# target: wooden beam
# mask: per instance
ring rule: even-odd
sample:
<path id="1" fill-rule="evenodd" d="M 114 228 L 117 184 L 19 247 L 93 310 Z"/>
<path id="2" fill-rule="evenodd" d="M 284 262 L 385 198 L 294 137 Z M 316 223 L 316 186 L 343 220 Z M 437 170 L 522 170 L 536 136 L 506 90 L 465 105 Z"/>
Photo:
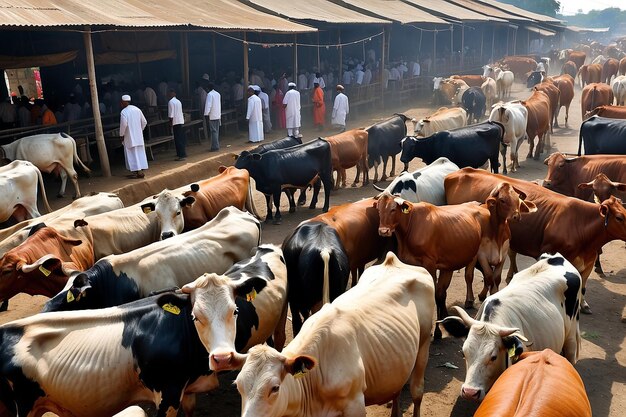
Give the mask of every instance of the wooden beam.
<path id="1" fill-rule="evenodd" d="M 385 54 L 386 32 L 386 29 L 384 25 L 383 27 L 382 36 L 382 45 L 381 50 L 382 48 L 381 62 L 380 75 L 381 97 L 381 105 L 384 107 L 385 88 L 383 80 L 383 73 L 385 69 L 386 65 Z"/>
<path id="2" fill-rule="evenodd" d="M 216 35 L 214 32 L 212 35 L 212 43 L 213 63 L 212 61 L 213 67 L 213 72 L 212 76 L 215 81 L 216 84 L 217 82 L 217 62 L 216 41 Z"/>
<path id="3" fill-rule="evenodd" d="M 188 40 L 188 36 L 187 32 L 181 32 L 181 69 L 181 75 L 183 88 L 183 92 L 185 96 L 189 97 L 190 90 L 189 69 L 189 59 Z"/>
<path id="4" fill-rule="evenodd" d="M 293 57 L 293 81 L 297 86 L 298 74 L 298 60 L 297 39 L 297 34 L 294 34 L 294 38 Z"/>
<path id="5" fill-rule="evenodd" d="M 462 71 L 464 67 L 465 51 L 464 49 L 465 45 L 464 29 L 464 25 L 462 25 L 461 40 L 461 47 L 460 66 L 460 67 Z"/>
<path id="6" fill-rule="evenodd" d="M 247 90 L 249 83 L 249 66 L 248 49 L 247 34 L 245 31 L 243 34 L 243 67 L 244 75 L 243 73 L 244 85 L 243 87 L 244 91 L 244 96 L 245 98 L 245 93 Z"/>

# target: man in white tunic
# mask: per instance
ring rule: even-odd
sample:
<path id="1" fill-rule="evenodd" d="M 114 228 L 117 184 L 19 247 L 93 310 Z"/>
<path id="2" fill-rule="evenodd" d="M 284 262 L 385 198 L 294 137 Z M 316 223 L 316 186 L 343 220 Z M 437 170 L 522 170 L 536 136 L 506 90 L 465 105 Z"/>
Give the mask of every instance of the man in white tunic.
<path id="1" fill-rule="evenodd" d="M 128 176 L 130 178 L 144 178 L 143 170 L 148 168 L 147 160 L 144 143 L 143 130 L 146 126 L 147 122 L 141 110 L 135 106 L 130 104 L 131 98 L 129 95 L 123 95 L 121 99 L 121 104 L 122 110 L 120 114 L 120 136 L 124 137 L 123 141 L 126 164 L 126 168 L 134 173 Z"/>
<path id="2" fill-rule="evenodd" d="M 262 101 L 262 105 L 263 123 L 264 133 L 271 133 L 272 127 L 271 119 L 270 114 L 270 100 L 268 95 L 259 85 L 259 89 L 258 96 Z M 257 91 L 255 88 L 255 93 Z"/>
<path id="3" fill-rule="evenodd" d="M 348 98 L 343 92 L 345 88 L 341 85 L 337 85 L 336 89 L 338 93 L 334 100 L 334 104 L 332 114 L 332 125 L 340 128 L 340 132 L 344 132 L 346 128 L 346 117 L 349 112 L 349 103 Z"/>
<path id="4" fill-rule="evenodd" d="M 263 124 L 262 107 L 262 103 L 255 90 L 256 86 L 252 85 L 247 88 L 248 99 L 246 120 L 247 119 L 249 123 L 249 142 L 255 143 L 264 140 Z"/>
<path id="5" fill-rule="evenodd" d="M 286 126 L 288 131 L 288 135 L 294 137 L 301 137 L 299 130 L 301 126 L 301 113 L 300 94 L 296 89 L 296 84 L 292 82 L 288 84 L 288 90 L 285 94 L 283 101 L 283 107 L 285 108 L 286 118 Z"/>

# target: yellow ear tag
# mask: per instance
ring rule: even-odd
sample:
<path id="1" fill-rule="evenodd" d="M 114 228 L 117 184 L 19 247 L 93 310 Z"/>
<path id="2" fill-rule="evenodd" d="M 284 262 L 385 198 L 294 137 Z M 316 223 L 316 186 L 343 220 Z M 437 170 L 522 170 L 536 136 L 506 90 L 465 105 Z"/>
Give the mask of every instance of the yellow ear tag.
<path id="1" fill-rule="evenodd" d="M 516 348 L 514 347 L 512 347 L 508 349 L 508 354 L 509 358 L 513 358 L 517 355 L 515 354 Z"/>
<path id="2" fill-rule="evenodd" d="M 178 315 L 180 314 L 180 308 L 170 303 L 169 303 L 162 305 L 163 310 L 173 314 Z"/>
<path id="3" fill-rule="evenodd" d="M 249 302 L 253 301 L 256 297 L 257 293 L 255 289 L 251 289 L 253 290 L 246 295 L 246 300 Z"/>
<path id="4" fill-rule="evenodd" d="M 143 208 L 143 212 L 146 214 L 148 214 L 152 212 L 152 209 L 149 207 L 147 206 Z"/>
<path id="5" fill-rule="evenodd" d="M 40 266 L 39 268 L 40 272 L 42 272 L 46 277 L 50 275 L 51 273 L 51 271 L 46 269 L 44 266 Z"/>
<path id="6" fill-rule="evenodd" d="M 293 376 L 296 380 L 297 379 L 301 378 L 305 376 L 305 372 L 301 370 L 293 374 Z"/>
<path id="7" fill-rule="evenodd" d="M 405 207 L 406 208 L 402 208 L 402 213 L 405 214 L 409 214 L 409 209 Z"/>
<path id="8" fill-rule="evenodd" d="M 70 291 L 67 292 L 67 296 L 66 298 L 68 303 L 69 303 L 75 300 L 75 298 L 72 292 Z"/>

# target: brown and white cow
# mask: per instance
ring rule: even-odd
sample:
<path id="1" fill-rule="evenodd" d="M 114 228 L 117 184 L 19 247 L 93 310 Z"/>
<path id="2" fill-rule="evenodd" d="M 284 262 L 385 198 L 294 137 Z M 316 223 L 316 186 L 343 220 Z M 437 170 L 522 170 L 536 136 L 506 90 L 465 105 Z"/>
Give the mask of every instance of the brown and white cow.
<path id="1" fill-rule="evenodd" d="M 449 79 L 455 79 L 464 81 L 469 87 L 481 87 L 484 82 L 486 81 L 486 77 L 479 75 L 453 75 L 449 77 L 451 78 Z"/>
<path id="2" fill-rule="evenodd" d="M 0 198 L 0 223 L 13 218 L 19 222 L 31 218 L 41 217 L 37 207 L 37 187 L 39 186 L 45 207 L 48 212 L 52 212 L 47 200 L 43 181 L 40 170 L 30 162 L 18 160 L 11 163 L 0 168 L 0 188 L 2 191 Z"/>
<path id="3" fill-rule="evenodd" d="M 414 127 L 414 135 L 419 136 L 428 137 L 434 133 L 443 130 L 449 130 L 466 126 L 467 120 L 467 112 L 462 107 L 452 107 L 454 108 L 441 107 L 434 113 L 418 121 L 414 117 L 411 121 Z"/>
<path id="4" fill-rule="evenodd" d="M 575 63 L 577 68 L 581 68 L 584 64 L 586 60 L 587 54 L 585 51 L 578 51 L 580 50 L 575 51 L 571 49 L 562 50 L 559 55 L 559 59 L 562 62 L 571 61 Z"/>
<path id="5" fill-rule="evenodd" d="M 383 264 L 368 268 L 357 285 L 325 306 L 306 321 L 301 331 L 281 353 L 265 345 L 254 346 L 245 358 L 245 363 L 236 380 L 237 388 L 242 398 L 241 417 L 257 417 L 365 416 L 367 405 L 385 403 L 393 399 L 392 416 L 400 413 L 397 397 L 408 379 L 414 406 L 413 417 L 419 416 L 424 389 L 424 374 L 427 360 L 434 317 L 434 286 L 431 278 L 424 269 L 404 264 L 393 254 L 389 252 Z"/>
<path id="6" fill-rule="evenodd" d="M 545 139 L 550 140 L 550 130 L 551 110 L 550 99 L 543 91 L 533 90 L 532 95 L 526 100 L 521 102 L 528 112 L 528 119 L 526 131 L 529 142 L 529 152 L 527 158 L 533 157 L 534 142 L 534 138 L 538 137 L 537 146 L 534 153 L 534 159 L 538 160 L 540 155 L 543 151 Z"/>
<path id="7" fill-rule="evenodd" d="M 357 173 L 354 181 L 351 187 L 356 187 L 359 181 L 359 176 L 362 172 L 363 178 L 363 186 L 369 184 L 369 173 L 367 156 L 368 148 L 368 132 L 363 129 L 354 129 L 332 136 L 324 138 L 330 144 L 332 165 L 334 171 L 337 171 L 337 177 L 334 189 L 338 189 L 341 181 L 341 187 L 346 187 L 346 169 L 357 166 Z"/>
<path id="8" fill-rule="evenodd" d="M 622 106 L 605 105 L 601 105 L 596 107 L 590 111 L 583 115 L 583 119 L 587 119 L 595 115 L 608 118 L 626 119 L 626 107 Z"/>
<path id="9" fill-rule="evenodd" d="M 443 79 L 440 77 L 435 77 L 433 80 L 434 85 L 433 89 L 436 91 L 440 91 L 446 100 L 447 100 L 455 106 L 460 104 L 462 100 L 462 96 L 465 91 L 470 88 L 463 80 L 447 78 Z"/>
<path id="10" fill-rule="evenodd" d="M 597 82 L 589 84 L 583 88 L 581 95 L 581 114 L 585 115 L 597 107 L 603 105 L 611 105 L 614 99 L 614 95 L 610 86 L 606 84 Z"/>
<path id="11" fill-rule="evenodd" d="M 565 74 L 557 77 L 547 79 L 554 84 L 558 88 L 560 93 L 559 100 L 557 108 L 555 112 L 554 121 L 554 126 L 559 127 L 558 121 L 558 117 L 560 112 L 561 107 L 565 107 L 566 111 L 565 118 L 565 125 L 566 127 L 568 122 L 569 116 L 569 108 L 573 99 L 574 95 L 574 80 L 569 74 Z"/>

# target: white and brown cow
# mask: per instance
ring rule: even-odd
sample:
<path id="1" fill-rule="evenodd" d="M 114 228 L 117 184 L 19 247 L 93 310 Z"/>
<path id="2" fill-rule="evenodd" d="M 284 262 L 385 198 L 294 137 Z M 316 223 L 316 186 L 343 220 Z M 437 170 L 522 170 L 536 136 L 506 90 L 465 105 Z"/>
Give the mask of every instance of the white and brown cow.
<path id="1" fill-rule="evenodd" d="M 32 163 L 25 161 L 14 161 L 9 164 L 0 168 L 0 189 L 3 193 L 0 197 L 0 223 L 7 221 L 12 217 L 18 221 L 22 221 L 31 218 L 41 217 L 37 207 L 37 188 L 38 184 L 42 195 L 45 208 L 48 212 L 52 211 L 48 203 L 41 173 Z"/>
<path id="2" fill-rule="evenodd" d="M 414 127 L 414 132 L 416 136 L 428 137 L 434 133 L 443 130 L 449 130 L 466 126 L 467 122 L 467 113 L 464 108 L 459 107 L 449 108 L 445 107 L 441 107 L 434 113 L 418 121 L 417 119 L 410 119 Z"/>
<path id="3" fill-rule="evenodd" d="M 515 275 L 509 285 L 498 293 L 487 298 L 480 308 L 476 319 L 471 318 L 462 308 L 454 307 L 460 317 L 448 317 L 442 321 L 443 327 L 455 336 L 467 336 L 463 348 L 467 370 L 465 381 L 461 389 L 461 396 L 467 399 L 482 400 L 500 374 L 517 359 L 522 352 L 542 350 L 548 348 L 562 353 L 570 363 L 575 364 L 578 358 L 581 342 L 579 327 L 579 309 L 582 299 L 582 280 L 576 268 L 558 253 L 554 255 L 544 254 L 537 263 Z"/>
<path id="4" fill-rule="evenodd" d="M 518 157 L 518 151 L 521 144 L 527 137 L 528 110 L 518 100 L 506 103 L 496 103 L 492 108 L 489 118 L 489 122 L 500 122 L 504 127 L 503 144 L 506 145 L 500 147 L 503 160 L 503 172 L 507 174 L 506 155 L 506 146 L 510 147 L 511 166 L 509 168 L 513 173 L 520 167 Z"/>
<path id="5" fill-rule="evenodd" d="M 265 345 L 254 346 L 245 357 L 245 363 L 235 382 L 242 397 L 242 416 L 286 417 L 337 416 L 364 416 L 366 405 L 384 403 L 394 399 L 392 414 L 399 413 L 397 396 L 408 379 L 414 406 L 413 416 L 418 416 L 424 389 L 424 374 L 427 361 L 434 316 L 434 289 L 432 279 L 424 269 L 402 264 L 393 253 L 388 253 L 384 264 L 367 268 L 357 285 L 328 304 L 306 321 L 301 331 L 281 353 Z"/>

